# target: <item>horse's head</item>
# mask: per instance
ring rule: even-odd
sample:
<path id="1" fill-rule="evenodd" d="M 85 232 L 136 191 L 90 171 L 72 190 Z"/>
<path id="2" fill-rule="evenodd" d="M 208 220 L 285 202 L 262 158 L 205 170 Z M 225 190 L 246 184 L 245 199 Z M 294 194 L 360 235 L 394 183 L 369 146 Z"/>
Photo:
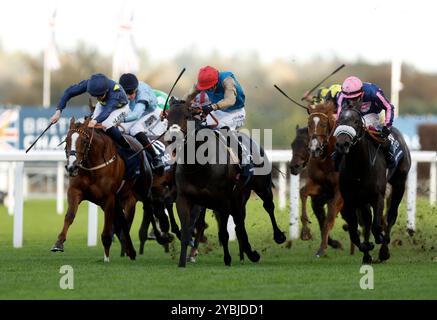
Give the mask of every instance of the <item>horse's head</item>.
<path id="1" fill-rule="evenodd" d="M 297 175 L 301 173 L 304 168 L 305 168 L 308 161 L 310 155 L 308 149 L 308 129 L 305 127 L 300 129 L 298 125 L 296 127 L 296 135 L 291 145 L 292 151 L 292 158 L 289 164 L 290 171 L 293 175 Z"/>
<path id="2" fill-rule="evenodd" d="M 353 108 L 347 108 L 342 111 L 337 122 L 337 127 L 335 130 L 334 135 L 336 138 L 336 151 L 342 154 L 347 154 L 350 150 L 351 146 L 361 139 L 365 132 L 365 126 L 363 117 L 360 111 Z"/>
<path id="3" fill-rule="evenodd" d="M 189 130 L 188 124 L 191 120 L 195 124 L 194 128 L 198 130 L 201 120 L 200 113 L 201 111 L 197 108 L 191 107 L 191 103 L 187 102 L 183 100 L 178 100 L 172 97 L 170 100 L 170 109 L 168 112 L 166 117 L 168 122 L 168 131 L 165 137 L 168 142 L 170 136 L 175 136 L 175 134 L 183 134 L 185 137 L 189 132 L 186 131 Z"/>
<path id="4" fill-rule="evenodd" d="M 66 150 L 67 163 L 65 167 L 70 177 L 77 176 L 78 172 L 79 166 L 83 165 L 87 160 L 88 155 L 91 144 L 92 134 L 91 130 L 88 125 L 90 118 L 86 119 L 84 123 L 75 122 L 74 116 L 70 121 L 70 125 L 69 130 L 67 134 L 66 141 L 66 145 L 65 152 Z"/>
<path id="5" fill-rule="evenodd" d="M 320 157 L 323 153 L 325 149 L 329 142 L 329 140 L 335 127 L 334 105 L 331 101 L 326 103 L 322 103 L 308 107 L 309 114 L 308 119 L 308 147 L 313 157 Z"/>

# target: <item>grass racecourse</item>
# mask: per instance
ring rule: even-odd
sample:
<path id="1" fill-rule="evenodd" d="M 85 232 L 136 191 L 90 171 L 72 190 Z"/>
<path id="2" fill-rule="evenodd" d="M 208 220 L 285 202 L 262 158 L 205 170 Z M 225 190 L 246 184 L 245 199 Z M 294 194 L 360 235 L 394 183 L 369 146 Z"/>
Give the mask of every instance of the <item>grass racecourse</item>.
<path id="1" fill-rule="evenodd" d="M 120 245 L 115 241 L 111 249 L 111 263 L 103 264 L 103 247 L 100 241 L 103 215 L 99 210 L 99 240 L 96 247 L 87 247 L 87 204 L 82 204 L 68 235 L 64 253 L 54 253 L 50 252 L 63 223 L 64 215 L 56 215 L 56 202 L 48 200 L 29 201 L 24 204 L 24 246 L 18 249 L 12 248 L 13 217 L 8 215 L 5 207 L 0 207 L 0 299 L 163 299 L 167 300 L 192 299 L 281 299 L 437 299 L 437 210 L 429 206 L 427 199 L 419 199 L 416 219 L 417 233 L 411 238 L 406 231 L 406 213 L 405 202 L 401 205 L 399 217 L 393 232 L 391 249 L 392 257 L 387 263 L 374 265 L 374 290 L 364 290 L 360 288 L 360 279 L 365 275 L 360 273 L 362 254 L 358 252 L 350 257 L 348 250 L 349 242 L 347 234 L 341 229 L 343 222 L 340 217 L 331 235 L 342 242 L 345 250 L 328 249 L 328 257 L 316 258 L 314 254 L 318 246 L 320 237 L 315 216 L 310 212 L 313 240 L 308 241 L 294 240 L 291 246 L 274 244 L 269 217 L 263 210 L 261 201 L 254 197 L 249 202 L 246 225 L 252 246 L 261 254 L 261 261 L 255 264 L 248 261 L 241 265 L 238 260 L 238 243 L 232 240 L 230 247 L 233 262 L 231 267 L 224 267 L 222 250 L 218 242 L 216 222 L 209 210 L 206 217 L 209 227 L 206 231 L 209 243 L 201 245 L 197 264 L 189 263 L 185 269 L 178 268 L 179 242 L 174 241 L 169 254 L 154 241 L 147 241 L 144 255 L 138 255 L 136 262 L 119 256 Z M 69 264 L 74 269 L 74 290 L 64 290 L 60 288 L 60 267 Z M 275 210 L 279 226 L 289 236 L 289 215 L 287 210 Z M 131 233 L 136 249 L 139 245 L 138 230 L 142 215 L 137 214 Z M 374 250 L 372 255 L 375 259 L 378 252 Z"/>

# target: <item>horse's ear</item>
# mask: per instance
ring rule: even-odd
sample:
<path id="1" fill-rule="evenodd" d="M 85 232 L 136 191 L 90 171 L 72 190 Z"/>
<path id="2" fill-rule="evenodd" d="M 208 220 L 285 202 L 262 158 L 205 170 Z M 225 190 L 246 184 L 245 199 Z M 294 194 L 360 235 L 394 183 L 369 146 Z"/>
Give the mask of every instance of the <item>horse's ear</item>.
<path id="1" fill-rule="evenodd" d="M 74 115 L 70 120 L 70 127 L 73 127 L 75 123 L 75 120 Z"/>
<path id="2" fill-rule="evenodd" d="M 299 127 L 298 123 L 296 126 L 296 131 L 298 131 Z"/>

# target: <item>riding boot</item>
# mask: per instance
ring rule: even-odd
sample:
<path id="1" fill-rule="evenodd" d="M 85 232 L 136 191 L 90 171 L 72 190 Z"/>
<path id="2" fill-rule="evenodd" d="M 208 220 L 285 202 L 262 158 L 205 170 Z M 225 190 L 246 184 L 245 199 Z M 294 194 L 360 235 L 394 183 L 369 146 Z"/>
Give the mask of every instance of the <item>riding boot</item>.
<path id="1" fill-rule="evenodd" d="M 140 132 L 135 135 L 135 137 L 141 144 L 144 147 L 151 158 L 151 164 L 152 170 L 156 171 L 157 172 L 161 172 L 164 167 L 164 164 L 158 154 L 157 154 L 145 132 Z"/>
<path id="2" fill-rule="evenodd" d="M 113 126 L 106 130 L 106 134 L 107 134 L 121 147 L 125 149 L 131 149 L 130 145 L 129 144 L 117 127 Z"/>
<path id="3" fill-rule="evenodd" d="M 399 162 L 403 155 L 403 151 L 400 147 L 400 143 L 396 140 L 392 133 L 387 136 L 387 145 L 384 149 L 387 163 L 388 174 L 388 178 L 390 178 L 394 172 Z"/>
<path id="4" fill-rule="evenodd" d="M 233 138 L 238 144 L 238 150 L 239 168 L 239 172 L 241 176 L 246 177 L 250 177 L 253 173 L 253 169 L 254 165 L 252 157 L 249 151 L 246 147 L 242 142 L 239 137 L 236 136 L 235 131 L 233 131 L 229 130 L 229 136 Z"/>

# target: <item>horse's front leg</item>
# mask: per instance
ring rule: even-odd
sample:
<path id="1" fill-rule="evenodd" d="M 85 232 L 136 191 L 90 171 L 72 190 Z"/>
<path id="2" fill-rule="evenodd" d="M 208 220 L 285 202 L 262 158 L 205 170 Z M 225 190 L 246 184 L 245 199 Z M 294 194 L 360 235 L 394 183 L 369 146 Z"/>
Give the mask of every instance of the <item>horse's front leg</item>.
<path id="1" fill-rule="evenodd" d="M 308 227 L 309 219 L 307 213 L 307 201 L 308 195 L 306 191 L 306 186 L 303 186 L 300 190 L 301 210 L 301 220 L 302 224 L 301 237 L 300 235 L 302 241 L 311 240 L 312 236 L 310 228 Z"/>
<path id="2" fill-rule="evenodd" d="M 176 206 L 181 225 L 181 248 L 180 257 L 178 265 L 180 267 L 186 267 L 187 248 L 191 239 L 190 217 L 192 210 L 193 206 L 187 197 L 181 196 L 179 193 L 176 200 Z"/>
<path id="3" fill-rule="evenodd" d="M 135 212 L 136 202 L 136 198 L 132 196 L 130 197 L 129 197 L 123 201 L 124 212 L 126 217 L 129 230 L 132 224 L 134 218 Z M 118 230 L 115 230 L 119 238 L 121 246 L 121 251 L 120 256 L 125 256 L 126 252 L 126 241 L 125 236 L 123 232 L 119 232 L 121 231 L 120 226 L 119 226 Z"/>
<path id="4" fill-rule="evenodd" d="M 64 225 L 62 230 L 58 236 L 58 239 L 54 245 L 51 250 L 53 252 L 64 251 L 64 246 L 63 244 L 66 240 L 67 233 L 70 226 L 73 222 L 79 205 L 83 198 L 82 192 L 77 189 L 69 188 L 67 195 L 68 203 L 68 207 L 64 221 Z"/>
<path id="5" fill-rule="evenodd" d="M 341 244 L 338 240 L 329 239 L 329 235 L 329 234 L 332 229 L 334 225 L 337 214 L 342 206 L 343 203 L 339 189 L 335 193 L 333 198 L 328 201 L 328 205 L 327 216 L 324 224 L 322 230 L 321 237 L 322 235 L 321 243 L 320 247 L 316 254 L 317 257 L 320 257 L 326 255 L 325 251 L 328 245 L 328 241 L 330 240 L 330 244 L 335 248 L 342 248 Z"/>
<path id="6" fill-rule="evenodd" d="M 114 225 L 115 219 L 115 195 L 111 195 L 106 198 L 106 201 L 102 207 L 104 214 L 104 223 L 103 230 L 101 236 L 102 243 L 104 247 L 104 262 L 109 262 L 109 255 L 110 249 L 112 242 L 112 229 Z"/>

